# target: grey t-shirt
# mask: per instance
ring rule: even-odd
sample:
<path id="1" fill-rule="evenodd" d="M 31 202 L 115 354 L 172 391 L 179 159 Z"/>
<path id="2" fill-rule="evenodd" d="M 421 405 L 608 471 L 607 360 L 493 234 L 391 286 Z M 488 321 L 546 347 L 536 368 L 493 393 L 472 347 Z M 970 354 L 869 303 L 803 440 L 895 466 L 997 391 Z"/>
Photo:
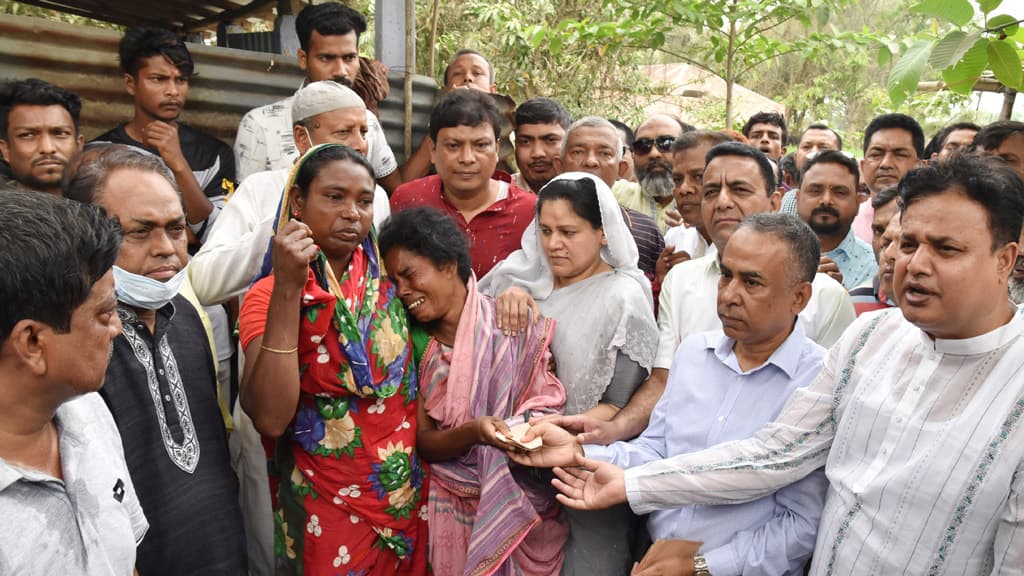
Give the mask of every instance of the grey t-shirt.
<path id="1" fill-rule="evenodd" d="M 89 393 L 67 402 L 58 409 L 55 418 L 58 432 L 63 480 L 54 478 L 45 473 L 21 467 L 0 459 L 0 574 L 36 575 L 69 574 L 92 576 L 131 575 L 134 568 L 136 547 L 146 533 L 148 526 L 126 466 L 121 440 L 110 413 L 98 393 Z"/>

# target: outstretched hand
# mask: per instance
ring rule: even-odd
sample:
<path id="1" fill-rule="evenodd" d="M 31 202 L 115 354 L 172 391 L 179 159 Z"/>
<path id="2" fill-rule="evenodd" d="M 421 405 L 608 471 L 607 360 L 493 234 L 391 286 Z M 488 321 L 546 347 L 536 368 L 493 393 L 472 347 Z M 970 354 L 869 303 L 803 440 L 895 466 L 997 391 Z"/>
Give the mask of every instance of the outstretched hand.
<path id="1" fill-rule="evenodd" d="M 588 444 L 609 445 L 622 439 L 623 433 L 618 424 L 614 420 L 605 420 L 584 414 L 573 415 L 547 415 L 531 420 L 532 423 L 542 423 L 547 422 L 553 424 L 577 435 L 577 441 L 581 444 Z"/>
<path id="2" fill-rule="evenodd" d="M 595 510 L 608 508 L 627 501 L 623 470 L 613 464 L 589 459 L 581 455 L 577 455 L 572 467 L 557 467 L 553 470 L 556 477 L 551 483 L 561 493 L 556 495 L 556 499 L 563 505 L 577 510 Z"/>
<path id="3" fill-rule="evenodd" d="M 542 446 L 535 450 L 528 451 L 516 450 L 508 453 L 509 458 L 519 464 L 532 467 L 545 468 L 568 465 L 572 463 L 577 454 L 582 455 L 582 448 L 573 434 L 549 422 L 540 422 L 529 429 L 520 440 L 521 443 L 527 443 L 536 438 L 541 438 Z"/>

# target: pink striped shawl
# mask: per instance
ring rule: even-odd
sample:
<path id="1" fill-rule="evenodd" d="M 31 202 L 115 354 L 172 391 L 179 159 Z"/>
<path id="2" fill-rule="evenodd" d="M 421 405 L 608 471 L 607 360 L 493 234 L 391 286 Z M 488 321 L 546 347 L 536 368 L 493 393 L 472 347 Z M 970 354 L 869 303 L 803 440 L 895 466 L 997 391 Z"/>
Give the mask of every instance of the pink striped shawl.
<path id="1" fill-rule="evenodd" d="M 504 453 L 490 446 L 476 445 L 460 458 L 432 465 L 428 510 L 431 565 L 435 574 L 447 576 L 470 575 L 558 575 L 562 562 L 562 551 L 568 532 L 549 484 L 534 471 L 511 464 Z M 433 339 L 424 353 L 420 373 L 426 411 L 440 428 L 451 428 L 481 416 L 495 416 L 506 420 L 530 412 L 560 412 L 565 402 L 564 388 L 547 367 L 550 354 L 548 348 L 554 329 L 554 321 L 546 318 L 532 325 L 524 335 L 506 338 L 496 325 L 494 300 L 477 292 L 474 277 L 467 284 L 468 292 L 452 350 L 446 351 Z"/>

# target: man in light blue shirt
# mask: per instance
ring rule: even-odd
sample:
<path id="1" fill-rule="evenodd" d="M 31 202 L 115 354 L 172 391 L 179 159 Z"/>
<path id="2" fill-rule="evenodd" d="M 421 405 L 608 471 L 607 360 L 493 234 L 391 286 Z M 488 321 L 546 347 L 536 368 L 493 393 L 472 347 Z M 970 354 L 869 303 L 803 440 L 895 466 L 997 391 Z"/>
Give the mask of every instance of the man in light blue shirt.
<path id="1" fill-rule="evenodd" d="M 682 341 L 675 354 L 666 390 L 654 409 L 647 429 L 636 439 L 607 446 L 588 445 L 582 448 L 587 456 L 628 468 L 675 455 L 701 450 L 722 442 L 747 438 L 774 419 L 793 390 L 811 383 L 820 371 L 826 350 L 807 338 L 797 315 L 811 297 L 811 281 L 817 271 L 820 253 L 814 233 L 792 215 L 762 213 L 746 218 L 727 243 L 721 259 L 717 306 L 724 330 L 693 334 Z M 820 471 L 765 498 L 737 506 L 689 506 L 652 513 L 648 527 L 654 540 L 690 540 L 702 543 L 696 554 L 650 552 L 641 564 L 640 573 L 665 568 L 662 561 L 683 562 L 698 575 L 765 574 L 799 574 L 813 550 L 828 481 Z M 516 458 L 522 463 L 538 466 L 567 465 L 581 448 L 568 433 L 548 422 L 532 428 L 543 440 L 545 448 Z"/>
<path id="2" fill-rule="evenodd" d="M 819 271 L 830 275 L 850 290 L 868 281 L 876 275 L 878 267 L 871 246 L 856 236 L 852 226 L 861 205 L 857 190 L 860 179 L 859 169 L 855 160 L 839 151 L 825 150 L 808 160 L 802 173 L 800 187 L 797 193 L 797 210 L 799 215 L 817 235 L 821 243 L 822 257 Z"/>

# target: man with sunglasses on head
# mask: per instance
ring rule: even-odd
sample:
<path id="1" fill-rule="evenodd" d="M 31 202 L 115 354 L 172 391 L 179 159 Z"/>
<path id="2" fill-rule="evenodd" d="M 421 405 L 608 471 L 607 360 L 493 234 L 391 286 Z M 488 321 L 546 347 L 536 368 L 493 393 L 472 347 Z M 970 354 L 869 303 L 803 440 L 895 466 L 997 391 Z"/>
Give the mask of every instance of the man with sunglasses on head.
<path id="1" fill-rule="evenodd" d="M 663 114 L 656 114 L 649 117 L 640 124 L 636 131 L 632 147 L 637 183 L 619 180 L 611 190 L 621 205 L 651 216 L 658 224 L 659 230 L 663 233 L 667 230 L 666 212 L 672 209 L 674 188 L 671 150 L 672 142 L 685 131 L 682 123 L 674 117 Z"/>

